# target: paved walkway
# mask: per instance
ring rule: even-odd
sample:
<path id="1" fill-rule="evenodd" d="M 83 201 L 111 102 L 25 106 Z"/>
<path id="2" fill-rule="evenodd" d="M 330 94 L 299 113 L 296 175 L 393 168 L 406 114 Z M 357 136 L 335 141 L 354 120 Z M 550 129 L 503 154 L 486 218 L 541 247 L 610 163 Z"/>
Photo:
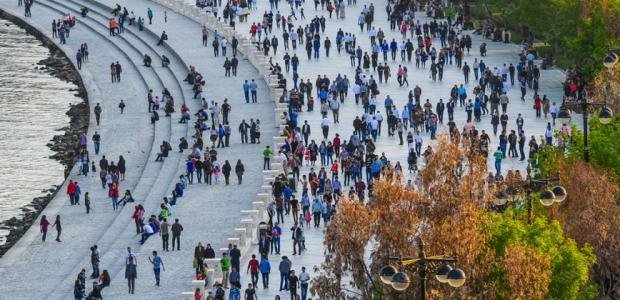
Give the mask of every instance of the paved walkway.
<path id="1" fill-rule="evenodd" d="M 335 46 L 336 34 L 340 28 L 355 35 L 359 46 L 370 54 L 370 39 L 367 32 L 360 32 L 357 20 L 364 6 L 370 5 L 373 1 L 362 0 L 355 5 L 346 7 L 346 19 L 336 19 L 335 12 L 333 18 L 329 20 L 327 11 L 315 11 L 313 2 L 309 1 L 302 5 L 307 19 L 294 22 L 295 27 L 308 24 L 314 16 L 324 15 L 326 19 L 325 33 L 320 35 L 322 43 L 327 35 L 332 42 L 329 59 L 325 57 L 325 50 L 321 48 L 320 59 L 308 61 L 304 45 L 288 51 L 291 56 L 296 53 L 300 60 L 299 71 L 299 79 L 310 79 L 314 87 L 317 75 L 325 75 L 332 80 L 339 74 L 347 76 L 353 85 L 355 68 L 350 66 L 349 55 L 343 50 L 339 56 Z M 433 110 L 441 97 L 446 103 L 453 85 L 464 83 L 462 72 L 454 65 L 445 67 L 443 82 L 432 82 L 429 69 L 417 69 L 414 62 L 401 62 L 398 54 L 397 61 L 388 60 L 392 75 L 388 84 L 379 84 L 380 95 L 377 96 L 377 110 L 381 111 L 385 120 L 387 119 L 383 107 L 385 96 L 390 95 L 400 112 L 407 101 L 407 94 L 418 84 L 422 90 L 422 101 L 428 98 L 433 105 Z M 527 91 L 526 102 L 520 101 L 520 91 L 518 86 L 514 86 L 508 94 L 510 101 L 508 108 L 509 121 L 507 130 L 516 129 L 516 114 L 521 113 L 525 121 L 524 130 L 527 137 L 534 135 L 538 137 L 543 135 L 547 124 L 552 119 L 537 119 L 533 109 L 532 90 Z M 518 64 L 518 45 L 493 42 L 466 30 L 472 39 L 472 51 L 462 59 L 471 66 L 475 58 L 481 59 L 477 50 L 482 42 L 487 42 L 488 55 L 482 58 L 489 68 L 500 67 L 505 63 Z M 341 137 L 348 140 L 353 130 L 352 122 L 355 117 L 363 114 L 363 108 L 355 106 L 353 93 L 349 91 L 349 95 L 340 109 L 341 124 L 330 125 L 330 140 L 335 133 L 340 133 Z M 541 70 L 539 95 L 545 94 L 559 105 L 562 101 L 562 84 L 566 76 L 560 69 Z M 387 121 L 383 121 L 382 136 L 377 140 L 375 153 L 385 152 L 390 161 L 399 161 L 406 167 L 407 155 L 407 145 L 398 146 L 398 136 L 387 137 Z M 372 26 L 383 29 L 388 41 L 395 39 L 399 42 L 401 38 L 399 31 L 390 31 L 385 11 L 385 3 L 375 3 L 375 21 Z M 307 119 L 312 128 L 311 140 L 322 141 L 320 126 L 321 118 L 319 105 L 315 104 L 314 112 L 302 112 L 297 119 L 300 125 Z M 249 36 L 249 26 L 254 22 L 262 22 L 263 12 L 270 10 L 269 1 L 258 1 L 258 9 L 251 14 L 248 22 L 237 24 L 237 31 Z M 497 137 L 493 137 L 490 115 L 482 116 L 482 121 L 475 124 L 477 128 L 491 134 L 491 150 L 497 149 L 499 142 Z M 282 40 L 282 31 L 274 25 L 272 34 L 279 38 L 280 43 L 277 54 L 269 53 L 284 68 L 283 57 L 285 53 Z M 407 67 L 409 86 L 399 87 L 395 77 L 399 63 Z M 527 162 L 519 162 L 517 158 L 508 158 L 503 163 L 502 170 L 513 169 L 525 170 Z M 461 131 L 467 118 L 464 108 L 455 108 L 455 123 Z M 464 86 L 471 98 L 473 89 L 477 84 L 473 78 L 472 71 L 470 84 Z M 280 13 L 289 13 L 290 7 L 281 2 Z M 430 133 L 423 133 L 424 147 L 430 142 Z M 437 133 L 447 133 L 447 125 L 439 125 Z M 419 13 L 415 17 L 423 22 L 432 20 Z M 488 166 L 491 171 L 494 165 L 492 155 L 489 155 Z M 292 70 L 287 77 L 290 90 L 292 82 Z M 580 116 L 574 116 L 573 122 L 580 122 Z M 433 45 L 439 44 L 439 39 L 433 39 Z M 381 53 L 378 62 L 383 62 Z M 560 129 L 561 123 L 555 128 Z"/>
<path id="2" fill-rule="evenodd" d="M 180 252 L 172 252 L 161 255 L 168 269 L 162 275 L 162 287 L 153 287 L 154 280 L 146 259 L 151 250 L 161 250 L 160 239 L 154 236 L 143 247 L 138 247 L 131 219 L 131 208 L 124 209 L 119 214 L 110 212 L 107 196 L 101 192 L 92 192 L 96 212 L 86 217 L 81 208 L 69 207 L 61 192 L 44 211 L 49 217 L 60 213 L 65 221 L 62 245 L 49 241 L 43 244 L 39 241 L 37 226 L 32 227 L 20 242 L 0 260 L 0 293 L 13 295 L 15 299 L 38 298 L 62 299 L 71 298 L 73 281 L 79 269 L 84 268 L 89 272 L 88 247 L 97 242 L 102 250 L 102 269 L 110 269 L 113 284 L 103 292 L 106 298 L 172 299 L 179 298 L 182 291 L 191 291 L 193 246 L 198 242 L 211 243 L 216 250 L 225 245 L 239 223 L 242 208 L 249 210 L 263 180 L 260 153 L 265 144 L 272 144 L 271 137 L 276 134 L 273 107 L 264 82 L 259 80 L 259 104 L 244 104 L 241 86 L 243 79 L 260 78 L 255 69 L 245 60 L 240 60 L 239 77 L 223 78 L 223 57 L 213 58 L 211 47 L 201 47 L 200 24 L 146 0 L 129 1 L 97 0 L 103 7 L 91 1 L 68 0 L 62 3 L 35 4 L 30 22 L 47 32 L 52 18 L 61 18 L 60 12 L 86 5 L 91 8 L 90 20 L 78 25 L 72 32 L 67 45 L 61 48 L 72 54 L 81 42 L 88 42 L 92 60 L 81 72 L 89 91 L 90 99 L 98 99 L 104 106 L 103 124 L 98 130 L 102 133 L 104 154 L 113 158 L 122 153 L 128 161 L 128 174 L 122 188 L 135 189 L 148 214 L 156 214 L 161 197 L 167 195 L 177 176 L 183 172 L 183 156 L 174 153 L 162 166 L 150 163 L 161 139 L 170 139 L 174 146 L 180 136 L 191 136 L 191 129 L 177 124 L 178 114 L 166 123 L 161 122 L 154 128 L 148 124 L 148 117 L 145 113 L 145 92 L 149 87 L 159 91 L 162 85 L 170 86 L 184 76 L 183 69 L 189 63 L 207 76 L 207 100 L 221 101 L 226 96 L 232 104 L 231 125 L 234 130 L 241 119 L 261 118 L 263 145 L 241 145 L 237 135 L 231 136 L 232 148 L 218 149 L 220 160 L 227 159 L 234 165 L 237 159 L 242 159 L 247 169 L 243 186 L 220 184 L 216 186 L 192 185 L 174 209 L 173 218 L 180 218 L 185 228 Z M 154 24 L 147 28 L 153 32 L 126 34 L 126 40 L 110 40 L 84 27 L 89 25 L 104 33 L 105 15 L 116 2 L 143 17 L 148 6 L 155 12 Z M 295 50 L 300 59 L 300 78 L 315 80 L 317 74 L 324 74 L 333 79 L 339 73 L 353 79 L 354 69 L 350 66 L 347 54 L 338 55 L 333 46 L 331 57 L 308 61 L 304 49 Z M 443 83 L 432 83 L 426 70 L 416 69 L 414 65 L 405 63 L 409 70 L 410 89 L 417 84 L 423 89 L 422 99 L 429 98 L 434 105 L 439 98 L 447 99 L 451 85 L 462 83 L 462 73 L 454 67 L 446 67 Z M 291 257 L 295 271 L 305 265 L 309 271 L 323 261 L 322 230 L 306 229 L 306 244 L 308 251 L 301 256 L 292 256 L 288 228 L 283 226 L 282 254 Z M 167 42 L 179 56 L 167 55 L 174 59 L 172 73 L 152 71 L 141 67 L 140 50 L 159 54 L 171 49 L 149 49 L 163 29 L 169 34 Z M 526 134 L 540 136 L 547 120 L 535 119 L 531 99 L 524 103 L 518 100 L 518 90 L 514 89 L 509 92 L 509 128 L 516 128 L 514 121 L 518 112 L 524 114 Z M 327 19 L 326 33 L 334 43 L 338 28 L 357 34 L 357 44 L 367 51 L 370 42 L 365 33 L 360 33 L 356 21 L 362 7 L 371 1 L 360 1 L 357 5 L 347 7 L 347 19 Z M 139 264 L 136 295 L 127 296 L 123 273 L 123 251 L 128 244 L 137 249 Z M 489 51 L 484 60 L 490 67 L 517 61 L 517 46 L 486 41 Z M 331 136 L 337 132 L 347 140 L 352 131 L 351 121 L 364 110 L 356 107 L 350 95 L 340 111 L 342 123 L 331 126 Z M 547 94 L 552 101 L 561 102 L 562 72 L 541 70 L 541 94 Z M 406 146 L 398 146 L 398 138 L 388 138 L 385 134 L 377 141 L 377 152 L 385 152 L 391 161 L 406 161 Z M 398 87 L 393 75 L 390 84 L 380 84 L 381 97 L 389 94 L 400 108 L 405 103 L 409 88 Z M 271 256 L 272 272 L 270 290 L 259 289 L 259 299 L 272 299 L 277 293 L 279 257 Z M 118 84 L 108 83 L 109 62 L 118 60 L 125 66 L 124 78 L 133 78 Z M 320 141 L 320 113 L 316 104 L 314 112 L 300 114 L 299 121 L 308 120 L 313 128 L 312 138 Z M 267 1 L 262 1 L 250 17 L 250 22 L 237 24 L 237 32 L 247 34 L 249 23 L 262 20 L 261 12 L 269 9 Z M 385 29 L 388 40 L 400 35 L 396 32 L 390 32 L 383 7 L 376 7 L 375 27 Z M 198 104 L 192 98 L 187 85 L 182 83 L 174 92 L 195 111 Z M 115 109 L 120 98 L 129 100 L 126 115 L 118 116 Z M 83 180 L 82 191 L 98 189 L 98 179 Z M 503 167 L 525 169 L 525 164 L 508 158 Z M 455 116 L 458 128 L 464 124 L 465 116 L 463 109 L 457 109 Z M 0 7 L 17 15 L 22 13 L 20 8 L 3 2 Z M 315 15 L 313 4 L 307 1 L 303 6 L 308 19 Z M 486 115 L 477 126 L 491 132 L 490 118 Z M 274 60 L 283 65 L 283 44 Z M 472 35 L 474 50 L 482 41 L 481 37 Z M 473 53 L 463 59 L 470 64 L 477 55 Z M 389 62 L 394 75 L 399 62 Z M 32 281 L 45 282 L 33 290 Z M 242 276 L 243 285 L 247 286 L 249 276 Z M 308 20 L 297 20 L 296 25 L 305 25 Z M 274 28 L 274 34 L 281 39 L 281 31 Z M 497 139 L 492 138 L 492 150 L 497 144 Z M 315 14 L 328 16 L 324 10 Z M 290 88 L 293 74 L 288 74 Z M 310 170 L 305 166 L 301 173 L 306 173 Z M 168 21 L 163 23 L 164 10 Z M 108 150 L 107 144 L 117 146 Z M 469 95 L 473 84 L 467 87 Z M 246 254 L 258 251 L 249 249 Z M 141 74 L 145 80 L 137 80 Z"/>
<path id="3" fill-rule="evenodd" d="M 152 87 L 157 95 L 165 85 L 169 88 L 177 100 L 177 109 L 185 101 L 193 112 L 197 111 L 200 102 L 191 99 L 190 86 L 181 82 L 187 72 L 187 64 L 194 65 L 207 79 L 206 98 L 220 102 L 226 96 L 233 107 L 230 119 L 233 130 L 241 119 L 262 117 L 262 135 L 269 141 L 275 130 L 272 105 L 264 82 L 247 61 L 240 61 L 238 78 L 221 77 L 223 58 L 213 58 L 200 42 L 200 25 L 186 18 L 168 12 L 168 23 L 163 23 L 163 9 L 150 5 L 156 15 L 155 23 L 150 29 L 157 34 L 165 29 L 171 38 L 166 42 L 178 51 L 179 58 L 168 48 L 154 46 L 157 40 L 155 33 L 138 32 L 137 28 L 131 28 L 120 38 L 107 38 L 106 21 L 109 11 L 92 3 L 85 4 L 74 1 L 57 2 L 35 3 L 32 17 L 27 20 L 45 33 L 53 18 L 60 19 L 64 11 L 76 15 L 83 4 L 91 8 L 87 19 L 78 18 L 78 24 L 71 32 L 67 45 L 61 47 L 71 58 L 81 43 L 88 42 L 91 62 L 85 64 L 81 72 L 89 92 L 91 106 L 96 101 L 103 104 L 102 126 L 96 127 L 91 123 L 91 136 L 96 129 L 101 133 L 103 142 L 102 151 L 112 161 L 121 153 L 128 162 L 127 180 L 122 183 L 122 189 L 132 189 L 137 202 L 145 206 L 147 214 L 157 214 L 162 197 L 168 195 L 178 176 L 184 172 L 184 156 L 175 152 L 163 163 L 153 162 L 162 140 L 169 140 L 174 147 L 182 136 L 192 143 L 193 128 L 177 123 L 180 115 L 176 112 L 171 119 L 162 117 L 155 127 L 149 124 L 149 116 L 146 111 L 146 92 Z M 95 212 L 87 216 L 82 207 L 69 207 L 64 193 L 60 193 L 42 213 L 52 217 L 59 213 L 64 218 L 62 243 L 57 244 L 51 239 L 41 244 L 37 226 L 33 226 L 25 236 L 0 261 L 0 276 L 5 284 L 0 289 L 5 294 L 9 293 L 16 299 L 36 298 L 57 299 L 71 298 L 73 294 L 73 282 L 82 267 L 90 271 L 88 247 L 98 243 L 102 256 L 101 269 L 109 269 L 113 285 L 104 291 L 105 298 L 121 299 L 128 296 L 124 279 L 124 248 L 131 245 L 139 255 L 139 274 L 135 298 L 174 298 L 180 294 L 182 282 L 194 275 L 191 266 L 192 250 L 196 240 L 207 241 L 220 246 L 225 245 L 226 238 L 239 223 L 241 210 L 251 205 L 251 200 L 262 180 L 259 166 L 250 162 L 259 160 L 263 145 L 241 145 L 234 129 L 230 149 L 218 149 L 220 159 L 229 159 L 233 163 L 240 158 L 246 163 L 246 180 L 243 186 L 192 186 L 186 192 L 187 196 L 179 201 L 174 211 L 174 217 L 180 218 L 186 229 L 183 236 L 181 253 L 162 254 L 168 267 L 161 290 L 152 288 L 154 280 L 150 268 L 146 266 L 148 253 L 161 247 L 159 238 L 153 237 L 143 247 L 139 247 L 131 217 L 133 206 L 112 214 L 107 195 L 101 190 L 98 178 L 79 179 L 83 192 L 90 191 Z M 250 109 L 243 109 L 242 79 L 257 78 L 261 102 Z M 119 84 L 109 84 L 109 64 L 118 60 L 123 66 L 123 81 Z M 158 58 L 162 53 L 172 59 L 170 71 L 159 67 Z M 148 53 L 154 60 L 154 68 L 141 67 L 143 53 Z M 22 8 L 5 3 L 0 7 L 16 15 L 22 15 Z M 125 99 L 127 106 L 123 115 L 119 114 L 117 106 L 120 99 Z M 31 281 L 46 282 L 33 290 Z M 142 16 L 146 15 L 148 2 L 135 4 L 143 5 Z M 223 202 L 232 192 L 236 196 Z"/>

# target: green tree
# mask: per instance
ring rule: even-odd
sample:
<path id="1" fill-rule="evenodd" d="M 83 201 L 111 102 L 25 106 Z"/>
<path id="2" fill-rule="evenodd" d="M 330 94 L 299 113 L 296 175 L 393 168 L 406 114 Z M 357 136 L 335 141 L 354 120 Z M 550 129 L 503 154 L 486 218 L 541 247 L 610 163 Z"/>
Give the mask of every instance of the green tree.
<path id="1" fill-rule="evenodd" d="M 590 151 L 590 161 L 595 167 L 609 171 L 617 182 L 620 177 L 620 117 L 617 113 L 613 120 L 608 124 L 601 124 L 597 117 L 593 117 L 589 122 L 589 132 L 588 139 Z M 573 126 L 571 132 L 571 143 L 568 149 L 568 155 L 569 161 L 581 160 L 583 156 L 583 133 L 579 130 L 577 126 Z"/>
<path id="2" fill-rule="evenodd" d="M 489 244 L 499 259 L 506 256 L 506 250 L 515 245 L 521 245 L 537 253 L 549 256 L 551 264 L 551 276 L 548 288 L 550 299 L 588 299 L 593 298 L 597 291 L 589 285 L 589 272 L 591 267 L 597 260 L 591 248 L 587 245 L 581 248 L 578 247 L 574 240 L 565 237 L 563 230 L 559 222 L 555 221 L 549 221 L 545 216 L 538 216 L 531 224 L 527 224 L 524 210 L 508 209 L 504 214 L 488 213 L 491 220 L 488 230 L 491 234 Z M 505 283 L 506 270 L 499 270 L 498 285 L 507 288 Z"/>

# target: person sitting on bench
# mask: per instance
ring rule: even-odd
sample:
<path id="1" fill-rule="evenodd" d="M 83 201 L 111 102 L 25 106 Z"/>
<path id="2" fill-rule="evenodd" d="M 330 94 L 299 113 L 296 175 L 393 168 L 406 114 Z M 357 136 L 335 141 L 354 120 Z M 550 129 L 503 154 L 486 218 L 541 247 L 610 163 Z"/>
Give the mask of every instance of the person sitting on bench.
<path id="1" fill-rule="evenodd" d="M 152 113 L 151 120 L 151 124 L 155 124 L 155 122 L 159 120 L 159 115 L 156 110 L 153 110 Z"/>
<path id="2" fill-rule="evenodd" d="M 117 14 L 121 12 L 121 7 L 117 2 L 116 6 L 111 13 L 115 16 L 117 16 Z"/>
<path id="3" fill-rule="evenodd" d="M 165 55 L 162 55 L 162 67 L 168 67 L 170 63 L 169 57 L 168 59 Z"/>
<path id="4" fill-rule="evenodd" d="M 150 56 L 146 54 L 144 54 L 143 63 L 144 61 L 144 66 L 149 67 L 151 67 L 151 64 L 152 60 Z"/>
<path id="5" fill-rule="evenodd" d="M 168 38 L 168 37 L 165 31 L 163 31 L 157 44 L 157 46 L 163 45 L 163 42 L 167 40 Z"/>
<path id="6" fill-rule="evenodd" d="M 124 197 L 120 200 L 123 206 L 124 206 L 129 202 L 133 202 L 135 201 L 131 194 L 130 190 L 126 190 Z"/>

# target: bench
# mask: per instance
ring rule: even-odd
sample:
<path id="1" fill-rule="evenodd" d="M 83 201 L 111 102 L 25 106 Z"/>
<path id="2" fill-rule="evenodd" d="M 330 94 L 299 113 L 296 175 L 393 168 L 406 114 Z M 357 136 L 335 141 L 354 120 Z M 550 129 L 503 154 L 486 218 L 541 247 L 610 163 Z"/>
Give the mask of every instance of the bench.
<path id="1" fill-rule="evenodd" d="M 265 209 L 265 202 L 263 201 L 254 201 L 252 202 L 252 206 L 255 210 L 259 211 L 259 213 Z"/>
<path id="2" fill-rule="evenodd" d="M 261 187 L 261 191 L 264 193 L 271 193 L 272 191 L 272 186 L 270 185 L 262 185 Z"/>
<path id="3" fill-rule="evenodd" d="M 241 223 L 246 229 L 249 234 L 250 238 L 251 236 L 256 223 L 253 219 L 247 219 L 247 218 L 241 220 Z"/>
<path id="4" fill-rule="evenodd" d="M 271 194 L 269 193 L 257 193 L 257 199 L 267 202 L 269 202 L 271 199 Z"/>
<path id="5" fill-rule="evenodd" d="M 229 238 L 227 239 L 228 243 L 239 246 L 240 244 L 240 238 L 234 237 L 233 238 Z"/>
<path id="6" fill-rule="evenodd" d="M 187 300 L 194 300 L 194 292 L 183 292 L 181 293 L 182 299 Z"/>

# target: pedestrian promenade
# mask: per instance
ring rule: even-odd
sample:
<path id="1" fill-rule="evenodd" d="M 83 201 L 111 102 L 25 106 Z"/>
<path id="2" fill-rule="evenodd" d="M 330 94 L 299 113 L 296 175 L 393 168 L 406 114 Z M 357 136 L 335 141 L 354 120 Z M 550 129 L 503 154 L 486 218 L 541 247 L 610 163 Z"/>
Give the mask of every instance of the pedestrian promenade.
<path id="1" fill-rule="evenodd" d="M 247 218 L 247 210 L 254 210 L 268 177 L 262 170 L 262 151 L 265 145 L 277 146 L 280 107 L 272 101 L 273 96 L 263 76 L 265 64 L 252 53 L 242 53 L 237 76 L 223 77 L 223 56 L 214 57 L 210 46 L 202 46 L 201 28 L 204 23 L 193 20 L 191 6 L 183 7 L 181 16 L 172 7 L 181 1 L 111 0 L 54 0 L 35 4 L 29 22 L 48 34 L 52 18 L 61 18 L 64 11 L 77 15 L 82 5 L 90 9 L 87 19 L 80 18 L 67 43 L 61 47 L 70 58 L 82 42 L 88 42 L 91 57 L 80 72 L 88 90 L 91 109 L 96 101 L 103 105 L 102 125 L 97 127 L 91 119 L 89 138 L 97 129 L 102 136 L 102 154 L 112 161 L 122 154 L 128 162 L 127 179 L 121 183 L 121 190 L 132 189 L 136 203 L 144 205 L 147 215 L 156 214 L 162 198 L 169 195 L 179 176 L 185 173 L 185 155 L 175 151 L 180 136 L 192 141 L 193 127 L 177 123 L 180 117 L 178 112 L 152 126 L 145 110 L 146 93 L 150 87 L 158 94 L 163 87 L 168 87 L 177 100 L 177 109 L 184 102 L 194 114 L 201 104 L 192 98 L 191 86 L 182 81 L 190 64 L 206 77 L 206 100 L 220 102 L 226 97 L 232 107 L 230 122 L 232 128 L 231 147 L 217 149 L 219 161 L 228 160 L 233 165 L 241 158 L 246 168 L 243 185 L 237 185 L 234 173 L 228 186 L 221 182 L 212 186 L 195 183 L 188 187 L 173 209 L 171 219 L 179 218 L 184 227 L 180 251 L 161 253 L 161 239 L 155 235 L 140 247 L 131 217 L 133 204 L 119 212 L 112 212 L 109 199 L 97 179 L 71 176 L 80 182 L 82 193 L 90 190 L 95 212 L 86 216 L 83 207 L 70 207 L 63 189 L 43 212 L 50 219 L 60 214 L 64 220 L 62 243 L 55 243 L 52 238 L 42 244 L 36 224 L 0 261 L 0 293 L 13 295 L 17 299 L 35 298 L 60 299 L 72 298 L 73 282 L 82 267 L 90 272 L 89 247 L 97 243 L 102 251 L 101 269 L 108 269 L 112 278 L 112 285 L 103 291 L 106 299 L 177 299 L 194 288 L 192 260 L 196 242 L 211 243 L 218 258 L 228 242 L 238 242 L 236 228 L 244 226 L 241 220 Z M 313 278 L 313 268 L 323 261 L 323 229 L 304 228 L 307 251 L 298 256 L 292 256 L 291 219 L 287 216 L 283 225 L 281 253 L 269 256 L 272 270 L 269 289 L 263 289 L 259 279 L 258 299 L 273 299 L 277 294 L 288 300 L 288 291 L 278 291 L 280 255 L 288 256 L 298 274 L 303 265 Z M 413 63 L 402 63 L 409 68 L 409 87 L 399 87 L 395 80 L 395 72 L 401 61 L 389 62 L 393 76 L 388 84 L 379 84 L 378 109 L 382 111 L 384 96 L 390 95 L 399 109 L 407 102 L 407 92 L 417 84 L 423 89 L 422 100 L 429 98 L 434 105 L 439 98 L 449 99 L 450 87 L 463 81 L 462 71 L 453 66 L 446 66 L 443 82 L 432 82 L 428 69 L 416 69 Z M 347 53 L 338 54 L 333 45 L 328 59 L 323 48 L 318 59 L 308 60 L 303 46 L 287 51 L 300 57 L 299 76 L 313 83 L 317 75 L 326 75 L 333 80 L 339 73 L 353 79 L 355 68 L 351 67 Z M 142 32 L 130 26 L 121 37 L 106 37 L 106 21 L 116 3 L 144 18 L 149 7 L 154 13 L 154 22 Z M 534 118 L 530 90 L 524 103 L 520 100 L 518 86 L 509 91 L 509 128 L 514 128 L 517 113 L 524 115 L 526 136 L 541 136 L 548 120 Z M 466 31 L 473 38 L 473 50 L 463 59 L 470 65 L 479 54 L 476 47 L 482 42 L 488 43 L 488 55 L 483 58 L 489 67 L 518 62 L 516 45 L 492 42 Z M 339 28 L 357 35 L 357 44 L 369 52 L 370 42 L 367 33 L 359 32 L 356 20 L 364 5 L 369 5 L 371 1 L 359 1 L 355 6 L 347 6 L 347 19 L 327 19 L 325 33 L 333 42 Z M 337 132 L 347 141 L 352 132 L 352 120 L 363 113 L 350 92 L 340 110 L 341 124 L 331 124 L 330 139 Z M 389 160 L 407 163 L 407 145 L 398 145 L 398 137 L 387 137 L 385 122 L 375 153 L 385 153 Z M 561 100 L 563 71 L 541 69 L 540 92 L 559 104 Z M 138 255 L 138 276 L 135 295 L 128 295 L 124 275 L 124 252 L 130 245 Z M 241 144 L 236 128 L 241 120 L 261 119 L 261 144 Z M 237 23 L 236 35 L 249 37 L 249 24 L 263 21 L 262 12 L 270 10 L 268 2 L 263 0 L 251 14 L 248 22 Z M 153 249 L 159 251 L 166 267 L 160 287 L 154 287 L 154 277 L 147 258 Z M 299 113 L 298 123 L 308 120 L 312 127 L 311 139 L 321 141 L 319 104 L 315 104 L 315 111 Z M 256 79 L 258 84 L 258 104 L 245 104 L 242 87 L 243 80 Z M 386 31 L 386 38 L 399 40 L 400 33 L 390 31 L 383 7 L 376 7 L 374 26 Z M 243 243 L 242 291 L 250 280 L 245 270 L 249 256 L 258 252 L 257 246 Z M 109 83 L 109 64 L 118 60 L 124 67 L 123 82 Z M 162 140 L 169 140 L 174 149 L 164 163 L 154 162 Z M 306 25 L 314 15 L 327 15 L 327 11 L 315 11 L 312 2 L 302 4 L 307 20 L 296 20 L 295 25 Z M 511 158 L 504 160 L 503 169 L 525 169 L 526 163 Z M 462 129 L 466 117 L 463 108 L 456 108 L 455 115 L 457 128 Z M 172 59 L 171 69 L 160 68 L 158 64 L 161 53 Z M 21 8 L 8 3 L 0 3 L 0 8 L 21 16 Z M 145 52 L 154 58 L 154 68 L 143 67 L 141 57 Z M 484 116 L 476 128 L 492 132 L 489 116 Z M 169 37 L 162 48 L 154 46 L 164 29 Z M 284 66 L 282 43 L 272 61 Z M 121 98 L 128 104 L 122 116 L 117 107 Z M 36 290 L 24 278 L 43 283 Z M 428 134 L 424 133 L 424 146 L 433 144 Z M 492 136 L 490 150 L 497 148 L 498 139 Z M 274 26 L 273 34 L 281 40 L 282 31 Z M 251 213 L 253 224 L 263 215 Z M 287 73 L 288 87 L 292 87 L 292 73 Z M 309 166 L 302 166 L 301 174 L 309 173 Z M 469 95 L 475 83 L 466 85 Z M 440 124 L 438 132 L 445 132 L 446 126 Z M 489 158 L 489 168 L 493 169 L 493 161 Z M 91 142 L 88 150 L 94 155 Z M 100 155 L 90 159 L 98 162 Z M 288 13 L 286 5 L 280 11 Z M 211 31 L 214 24 L 206 23 Z M 87 279 L 87 292 L 91 287 Z M 193 5 L 193 0 L 183 0 Z"/>
<path id="2" fill-rule="evenodd" d="M 182 154 L 174 152 L 162 163 L 154 162 L 162 139 L 176 145 L 180 137 L 190 138 L 193 129 L 184 124 L 177 124 L 181 114 L 174 113 L 171 118 L 162 118 L 154 127 L 149 124 L 149 116 L 146 111 L 146 93 L 150 87 L 158 94 L 164 87 L 168 87 L 177 101 L 177 108 L 185 102 L 196 113 L 201 102 L 191 99 L 190 86 L 182 82 L 190 63 L 207 78 L 207 95 L 210 100 L 220 101 L 227 96 L 234 108 L 230 118 L 233 129 L 242 118 L 258 118 L 265 114 L 261 132 L 268 141 L 275 131 L 272 103 L 265 84 L 252 66 L 244 61 L 240 61 L 239 72 L 245 77 L 225 78 L 220 75 L 222 60 L 207 56 L 200 42 L 200 24 L 168 12 L 168 21 L 174 21 L 177 25 L 167 27 L 163 20 L 163 12 L 152 6 L 161 27 L 148 28 L 148 32 L 138 32 L 137 28 L 128 28 L 121 37 L 107 37 L 107 10 L 90 2 L 88 18 L 81 19 L 78 13 L 83 4 L 76 1 L 50 1 L 32 6 L 33 17 L 27 20 L 46 34 L 52 19 L 62 19 L 64 12 L 79 16 L 66 45 L 61 47 L 71 59 L 81 43 L 88 42 L 91 62 L 85 64 L 81 72 L 90 95 L 91 110 L 95 101 L 101 102 L 103 108 L 102 125 L 94 128 L 92 120 L 89 136 L 97 129 L 102 136 L 102 152 L 112 161 L 121 153 L 128 162 L 127 179 L 121 183 L 121 190 L 132 189 L 136 202 L 145 206 L 147 214 L 157 214 L 162 197 L 169 195 L 179 176 L 184 173 L 185 158 Z M 80 183 L 82 192 L 90 191 L 94 212 L 87 216 L 83 207 L 69 207 L 64 187 L 43 213 L 52 218 L 58 213 L 64 218 L 62 243 L 56 244 L 51 236 L 46 243 L 41 243 L 37 223 L 0 261 L 0 276 L 5 284 L 1 289 L 19 299 L 35 297 L 51 299 L 64 299 L 73 297 L 73 282 L 82 267 L 90 272 L 89 247 L 97 243 L 101 252 L 101 270 L 108 269 L 114 284 L 103 293 L 108 298 L 122 299 L 128 294 L 124 278 L 124 250 L 131 245 L 138 254 L 139 272 L 136 293 L 147 298 L 180 296 L 174 279 L 183 280 L 192 276 L 191 259 L 194 240 L 209 239 L 214 244 L 224 245 L 228 229 L 238 225 L 240 217 L 240 210 L 250 204 L 249 194 L 254 194 L 262 179 L 251 174 L 260 173 L 260 166 L 250 164 L 251 153 L 260 158 L 261 144 L 241 148 L 238 135 L 233 134 L 232 147 L 219 151 L 225 159 L 243 159 L 246 164 L 246 179 L 243 186 L 190 187 L 186 192 L 186 198 L 179 199 L 173 216 L 181 219 L 186 229 L 183 237 L 182 254 L 162 255 L 168 267 L 162 289 L 153 289 L 152 269 L 146 266 L 148 253 L 162 246 L 157 236 L 152 238 L 140 249 L 131 216 L 133 204 L 118 212 L 112 212 L 110 201 L 97 178 L 85 179 L 75 176 Z M 241 106 L 243 97 L 242 80 L 256 78 L 259 88 L 259 98 L 264 99 L 252 109 L 245 109 Z M 124 66 L 121 84 L 109 84 L 109 63 L 119 61 Z M 167 44 L 179 43 L 180 47 L 155 47 L 158 31 L 163 28 L 169 32 L 170 39 Z M 5 2 L 0 7 L 15 15 L 21 15 L 21 8 Z M 153 68 L 142 67 L 142 56 L 146 52 L 154 59 Z M 158 60 L 163 53 L 171 59 L 171 68 L 160 68 Z M 34 291 L 23 278 L 38 280 L 45 283 Z M 117 106 L 122 98 L 127 106 L 122 117 Z M 235 193 L 237 201 L 228 201 L 226 196 Z M 96 156 L 90 159 L 97 162 L 101 156 Z M 186 274 L 186 261 L 191 273 Z M 91 286 L 87 280 L 87 293 Z M 49 237 L 54 234 L 50 228 Z"/>

